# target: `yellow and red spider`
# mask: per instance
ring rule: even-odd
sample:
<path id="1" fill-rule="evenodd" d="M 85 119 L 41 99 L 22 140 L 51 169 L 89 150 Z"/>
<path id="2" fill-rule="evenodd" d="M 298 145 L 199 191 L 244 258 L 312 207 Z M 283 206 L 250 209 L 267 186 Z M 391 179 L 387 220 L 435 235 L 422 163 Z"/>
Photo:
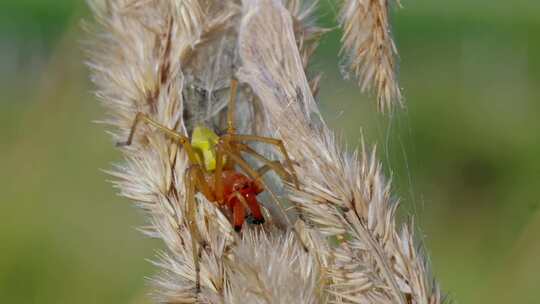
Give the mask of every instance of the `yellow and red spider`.
<path id="1" fill-rule="evenodd" d="M 195 225 L 195 195 L 198 191 L 203 194 L 207 200 L 228 208 L 232 215 L 232 223 L 236 231 L 240 231 L 244 222 L 248 209 L 254 219 L 252 223 L 259 224 L 264 223 L 264 219 L 256 196 L 265 190 L 262 180 L 262 175 L 273 169 L 281 178 L 294 183 L 298 188 L 298 181 L 291 161 L 282 141 L 278 139 L 253 135 L 246 135 L 236 134 L 234 122 L 234 116 L 237 86 L 237 80 L 232 80 L 227 114 L 227 132 L 223 135 L 219 136 L 211 130 L 203 126 L 198 126 L 194 128 L 191 139 L 159 123 L 146 114 L 141 112 L 137 114 L 127 141 L 117 144 L 121 146 L 130 145 L 139 122 L 144 122 L 165 133 L 165 135 L 183 147 L 188 156 L 189 166 L 186 173 L 186 193 L 188 222 L 192 235 L 192 245 L 194 252 L 194 262 L 197 273 L 197 289 L 199 289 L 199 264 L 195 241 L 202 243 Z M 245 143 L 250 141 L 266 143 L 276 146 L 283 155 L 287 169 L 278 161 L 268 160 Z M 242 154 L 250 155 L 265 165 L 257 169 L 252 168 L 245 160 Z"/>

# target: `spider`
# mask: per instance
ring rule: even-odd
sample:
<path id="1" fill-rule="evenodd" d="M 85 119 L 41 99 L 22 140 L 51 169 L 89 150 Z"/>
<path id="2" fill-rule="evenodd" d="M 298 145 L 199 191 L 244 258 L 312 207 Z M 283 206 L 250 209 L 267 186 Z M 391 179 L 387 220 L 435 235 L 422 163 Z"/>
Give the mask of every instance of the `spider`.
<path id="1" fill-rule="evenodd" d="M 245 219 L 247 209 L 251 214 L 254 224 L 261 224 L 265 222 L 256 196 L 265 190 L 262 180 L 263 175 L 271 170 L 275 171 L 281 178 L 293 183 L 298 188 L 298 180 L 291 161 L 282 141 L 275 138 L 252 135 L 243 135 L 235 133 L 234 114 L 238 81 L 232 79 L 227 112 L 227 126 L 226 133 L 220 136 L 211 130 L 203 126 L 198 126 L 194 128 L 191 139 L 161 124 L 153 119 L 147 114 L 141 112 L 137 113 L 129 134 L 127 141 L 118 143 L 118 147 L 131 145 L 136 129 L 140 122 L 146 123 L 163 132 L 168 137 L 183 147 L 187 154 L 189 166 L 186 172 L 186 191 L 188 226 L 192 233 L 192 242 L 193 256 L 196 273 L 196 288 L 200 291 L 199 272 L 200 268 L 196 246 L 196 242 L 203 243 L 195 225 L 195 194 L 201 192 L 208 201 L 227 207 L 232 215 L 232 221 L 235 231 L 240 232 Z M 248 141 L 265 143 L 276 146 L 280 151 L 285 160 L 285 167 L 278 161 L 269 160 L 246 144 Z M 245 160 L 242 154 L 250 155 L 265 165 L 257 169 L 252 168 Z"/>

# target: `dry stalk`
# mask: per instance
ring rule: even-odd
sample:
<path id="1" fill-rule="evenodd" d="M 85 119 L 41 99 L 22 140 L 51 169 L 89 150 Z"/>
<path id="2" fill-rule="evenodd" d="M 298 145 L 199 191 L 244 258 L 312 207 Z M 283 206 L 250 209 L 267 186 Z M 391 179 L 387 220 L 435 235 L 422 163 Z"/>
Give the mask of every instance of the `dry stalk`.
<path id="1" fill-rule="evenodd" d="M 155 263 L 163 270 L 154 280 L 156 302 L 173 303 L 441 303 L 440 292 L 430 278 L 425 259 L 416 248 L 410 227 L 406 225 L 398 231 L 393 217 L 398 204 L 390 199 L 389 185 L 382 176 L 379 163 L 363 149 L 360 155 L 343 152 L 324 123 L 313 97 L 318 78 L 305 76 L 310 59 L 324 30 L 315 26 L 312 6 L 299 0 L 194 1 L 190 0 L 88 0 L 99 26 L 87 28 L 96 38 L 89 44 L 90 66 L 100 99 L 109 110 L 109 117 L 104 121 L 118 129 L 113 135 L 115 142 L 125 139 L 137 112 L 143 112 L 170 128 L 189 136 L 195 124 L 205 124 L 219 133 L 225 128 L 225 115 L 230 79 L 237 76 L 244 84 L 240 88 L 236 118 L 240 133 L 268 135 L 282 139 L 294 160 L 301 184 L 301 190 L 288 189 L 289 200 L 301 210 L 304 221 L 298 220 L 294 228 L 280 226 L 273 215 L 263 227 L 245 227 L 241 234 L 234 233 L 226 213 L 201 196 L 197 197 L 196 225 L 203 241 L 199 254 L 201 263 L 201 290 L 198 294 L 194 288 L 196 274 L 191 245 L 192 233 L 186 220 L 185 175 L 188 164 L 184 150 L 148 125 L 140 129 L 132 146 L 122 149 L 126 161 L 111 172 L 117 179 L 116 186 L 122 195 L 132 200 L 148 213 L 149 225 L 142 229 L 146 234 L 163 240 L 167 249 Z M 267 206 L 272 206 L 272 200 L 264 199 Z M 273 154 L 272 149 L 259 152 Z"/>

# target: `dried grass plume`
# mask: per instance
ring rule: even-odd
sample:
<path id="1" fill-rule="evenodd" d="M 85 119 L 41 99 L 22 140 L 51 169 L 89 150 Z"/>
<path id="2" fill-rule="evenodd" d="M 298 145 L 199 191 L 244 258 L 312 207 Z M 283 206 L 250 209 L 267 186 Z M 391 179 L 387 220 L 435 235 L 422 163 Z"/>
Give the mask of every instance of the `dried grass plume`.
<path id="1" fill-rule="evenodd" d="M 394 216 L 399 203 L 390 196 L 390 184 L 384 177 L 376 156 L 363 145 L 360 152 L 345 152 L 323 120 L 313 94 L 318 88 L 318 74 L 309 72 L 311 57 L 325 29 L 317 27 L 313 2 L 296 0 L 195 1 L 191 0 L 88 0 L 98 24 L 86 26 L 93 38 L 88 45 L 92 78 L 98 89 L 97 95 L 110 112 L 104 122 L 114 128 L 113 139 L 118 142 L 126 138 L 136 113 L 142 112 L 169 128 L 188 136 L 196 125 L 204 124 L 218 133 L 224 132 L 230 79 L 237 78 L 241 81 L 236 116 L 239 133 L 264 135 L 281 139 L 294 162 L 300 183 L 299 189 L 270 177 L 268 192 L 260 198 L 268 212 L 264 226 L 247 225 L 240 233 L 234 232 L 227 213 L 201 195 L 197 196 L 195 225 L 204 244 L 199 247 L 201 290 L 194 288 L 197 273 L 193 258 L 191 241 L 194 236 L 187 219 L 185 180 L 188 161 L 184 150 L 158 130 L 148 126 L 141 127 L 132 146 L 121 148 L 126 160 L 110 171 L 121 194 L 134 202 L 148 214 L 148 225 L 142 229 L 146 234 L 163 240 L 167 250 L 157 257 L 155 264 L 162 270 L 153 280 L 153 297 L 157 303 L 414 303 L 436 304 L 443 302 L 438 286 L 431 277 L 427 263 L 414 238 L 412 225 L 398 225 Z M 276 211 L 275 199 L 297 211 L 286 216 Z M 380 85 L 384 97 L 395 97 L 396 92 L 386 87 L 396 83 Z M 252 147 L 265 155 L 276 155 L 275 150 L 257 146 Z M 356 45 L 346 39 L 345 48 Z M 285 224 L 279 220 L 279 215 L 286 218 Z M 272 199 L 270 188 L 277 193 Z M 388 76 L 373 76 L 380 80 Z"/>
<path id="2" fill-rule="evenodd" d="M 340 22 L 343 29 L 343 48 L 349 68 L 358 79 L 358 83 L 363 92 L 372 91 L 377 95 L 379 109 L 383 111 L 390 110 L 396 105 L 403 105 L 402 96 L 396 74 L 397 67 L 396 62 L 397 50 L 391 34 L 389 15 L 389 0 L 344 0 L 341 12 Z"/>

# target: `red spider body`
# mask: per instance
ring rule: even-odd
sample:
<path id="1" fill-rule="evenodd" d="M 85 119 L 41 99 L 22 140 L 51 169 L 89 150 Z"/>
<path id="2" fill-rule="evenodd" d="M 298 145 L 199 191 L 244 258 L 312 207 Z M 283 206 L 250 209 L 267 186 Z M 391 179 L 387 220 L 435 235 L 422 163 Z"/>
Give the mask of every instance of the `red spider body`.
<path id="1" fill-rule="evenodd" d="M 218 203 L 226 205 L 232 213 L 233 219 L 233 223 L 235 230 L 239 231 L 244 223 L 247 212 L 246 213 L 246 208 L 248 208 L 252 215 L 254 224 L 261 224 L 265 222 L 256 196 L 264 190 L 261 185 L 256 181 L 239 172 L 232 170 L 222 170 L 223 192 L 223 201 Z M 207 180 L 210 185 L 214 185 L 214 175 L 212 174 L 207 176 Z M 215 188 L 211 190 L 215 193 Z"/>

